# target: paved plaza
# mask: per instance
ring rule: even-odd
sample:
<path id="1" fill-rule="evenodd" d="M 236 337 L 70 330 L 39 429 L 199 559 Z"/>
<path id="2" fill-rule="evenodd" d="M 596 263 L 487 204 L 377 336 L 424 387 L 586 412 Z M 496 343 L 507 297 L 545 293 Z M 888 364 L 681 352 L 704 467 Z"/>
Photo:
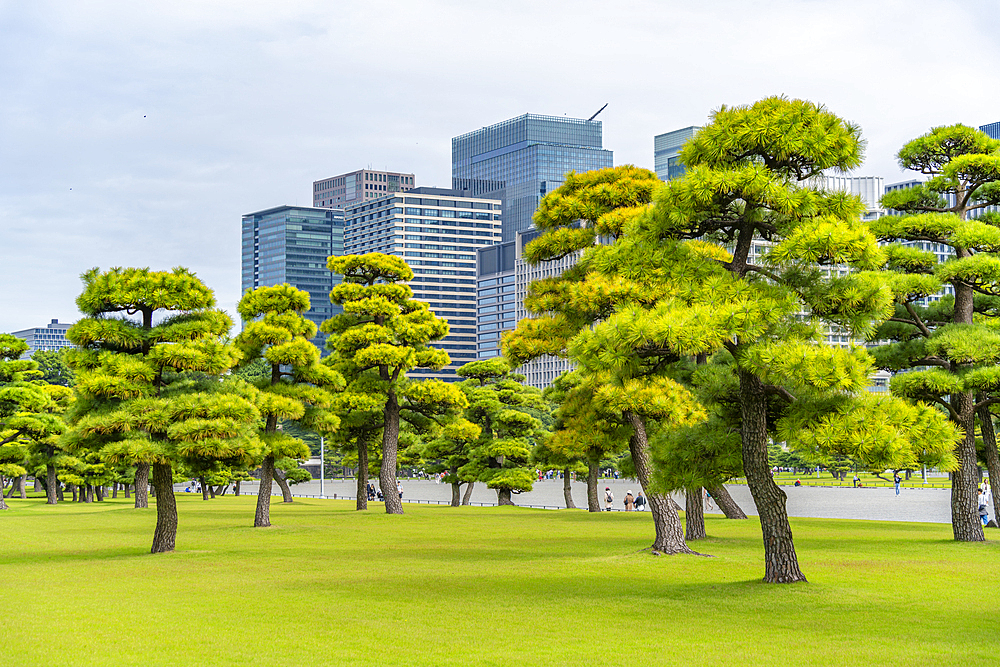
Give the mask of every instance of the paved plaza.
<path id="1" fill-rule="evenodd" d="M 950 490 L 921 488 L 921 481 L 916 478 L 903 486 L 898 497 L 892 488 L 861 488 L 782 487 L 788 496 L 788 514 L 795 517 L 807 517 L 950 523 Z M 516 505 L 555 508 L 563 508 L 563 480 L 544 480 L 536 483 L 532 491 L 513 496 Z M 426 480 L 403 479 L 404 501 L 451 501 L 451 486 Z M 602 479 L 600 484 L 602 508 L 604 487 L 610 487 L 615 497 L 615 509 L 623 509 L 622 501 L 627 491 L 638 492 L 640 487 L 635 480 Z M 326 480 L 323 493 L 330 498 L 354 498 L 355 480 Z M 757 513 L 747 486 L 743 485 L 729 485 L 728 490 L 748 515 Z M 496 504 L 496 493 L 477 482 L 472 497 L 473 503 Z M 314 481 L 292 486 L 293 495 L 319 496 L 321 483 Z M 577 507 L 586 508 L 586 485 L 582 482 L 574 482 L 572 492 Z M 245 493 L 256 493 L 258 487 L 254 482 L 241 486 Z M 685 499 L 679 494 L 674 497 L 683 506 Z M 274 493 L 281 493 L 275 484 Z M 708 509 L 709 514 L 719 511 Z"/>

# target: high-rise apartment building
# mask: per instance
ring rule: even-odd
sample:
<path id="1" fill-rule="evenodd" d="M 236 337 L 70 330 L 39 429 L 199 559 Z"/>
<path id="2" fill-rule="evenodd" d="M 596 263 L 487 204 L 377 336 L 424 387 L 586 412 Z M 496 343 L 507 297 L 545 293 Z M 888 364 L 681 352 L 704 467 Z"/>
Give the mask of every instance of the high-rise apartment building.
<path id="1" fill-rule="evenodd" d="M 344 251 L 344 211 L 315 207 L 280 206 L 242 216 L 242 293 L 260 286 L 270 286 L 286 283 L 310 293 L 311 308 L 303 315 L 318 325 L 341 310 L 330 303 L 329 294 L 333 287 L 340 280 L 326 268 L 327 258 L 332 255 L 342 255 Z M 319 332 L 313 342 L 323 351 L 326 336 Z"/>
<path id="2" fill-rule="evenodd" d="M 682 176 L 685 170 L 684 166 L 680 161 L 679 154 L 682 147 L 699 130 L 701 126 L 691 126 L 663 134 L 654 136 L 654 169 L 657 175 L 661 180 L 666 181 Z"/>
<path id="3" fill-rule="evenodd" d="M 67 340 L 66 331 L 73 325 L 63 323 L 59 323 L 58 319 L 52 319 L 50 323 L 42 327 L 36 327 L 12 332 L 12 335 L 25 341 L 29 346 L 28 351 L 23 354 L 21 358 L 28 358 L 37 351 L 57 351 L 63 348 L 72 347 L 72 343 Z"/>
<path id="4" fill-rule="evenodd" d="M 570 171 L 584 172 L 613 166 L 613 153 L 602 148 L 602 125 L 600 121 L 527 114 L 452 138 L 452 187 L 468 191 L 473 195 L 503 200 L 503 242 L 514 240 L 516 233 L 531 228 L 533 214 L 542 198 L 563 183 L 565 174 Z"/>
<path id="5" fill-rule="evenodd" d="M 313 206 L 343 209 L 393 193 L 410 191 L 414 186 L 414 174 L 364 169 L 316 181 L 313 184 Z"/>
<path id="6" fill-rule="evenodd" d="M 474 196 L 467 192 L 421 186 L 403 194 L 389 195 L 345 210 L 345 253 L 352 254 L 379 252 L 402 257 L 413 270 L 414 277 L 410 284 L 415 300 L 426 302 L 434 313 L 448 321 L 450 328 L 449 336 L 431 345 L 448 352 L 452 363 L 442 370 L 414 369 L 408 375 L 420 378 L 434 377 L 449 381 L 460 379 L 455 373 L 456 368 L 476 359 L 476 253 L 478 249 L 499 243 L 501 234 L 501 200 Z"/>

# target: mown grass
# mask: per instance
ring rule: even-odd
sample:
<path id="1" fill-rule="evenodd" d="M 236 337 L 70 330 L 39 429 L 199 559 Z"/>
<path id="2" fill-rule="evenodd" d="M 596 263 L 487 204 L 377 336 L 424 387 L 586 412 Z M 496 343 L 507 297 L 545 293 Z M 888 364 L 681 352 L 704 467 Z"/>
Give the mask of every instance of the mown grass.
<path id="1" fill-rule="evenodd" d="M 993 591 L 1000 585 L 1000 544 L 955 544 L 948 525 L 792 519 L 801 564 L 811 583 L 788 586 L 764 585 L 759 523 L 707 517 L 708 539 L 695 545 L 713 558 L 653 556 L 641 551 L 652 540 L 649 514 L 405 505 L 405 516 L 386 517 L 379 506 L 360 514 L 344 501 L 301 500 L 272 506 L 273 529 L 252 529 L 253 497 L 209 500 L 181 495 L 178 551 L 168 555 L 147 554 L 156 512 L 133 510 L 128 500 L 46 507 L 42 500 L 12 501 L 13 510 L 0 514 L 0 596 L 5 612 L 0 631 L 7 652 L 23 664 L 117 665 L 487 665 L 538 664 L 659 665 L 996 664 L 999 647 Z"/>

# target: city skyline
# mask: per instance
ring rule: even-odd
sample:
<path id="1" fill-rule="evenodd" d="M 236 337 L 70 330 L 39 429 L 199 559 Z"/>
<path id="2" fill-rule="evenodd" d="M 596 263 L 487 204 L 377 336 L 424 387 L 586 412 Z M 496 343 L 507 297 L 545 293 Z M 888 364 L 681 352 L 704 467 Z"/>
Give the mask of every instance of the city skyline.
<path id="1" fill-rule="evenodd" d="M 417 186 L 450 187 L 450 138 L 527 113 L 587 118 L 601 107 L 605 149 L 615 151 L 615 163 L 653 168 L 653 136 L 704 122 L 719 105 L 746 104 L 775 93 L 814 100 L 861 127 L 868 142 L 867 161 L 854 174 L 882 176 L 888 185 L 913 177 L 895 167 L 894 153 L 903 143 L 937 125 L 961 122 L 975 127 L 1000 120 L 996 102 L 998 39 L 989 32 L 999 13 L 995 6 L 973 2 L 841 3 L 835 12 L 818 3 L 775 2 L 762 9 L 726 2 L 698 8 L 681 3 L 625 3 L 611 14 L 598 3 L 512 3 L 504 8 L 456 12 L 449 2 L 383 3 L 384 17 L 375 23 L 364 9 L 295 1 L 281 6 L 192 3 L 136 8 L 121 2 L 74 3 L 43 2 L 1 8 L 0 78 L 9 102 L 0 113 L 5 158 L 0 173 L 0 254 L 5 272 L 0 298 L 0 331 L 18 330 L 55 319 L 74 321 L 80 274 L 93 266 L 188 266 L 216 291 L 220 307 L 234 315 L 240 289 L 240 240 L 234 221 L 249 212 L 282 205 L 311 205 L 313 181 L 364 167 L 415 173 Z M 939 34 L 961 34 L 963 50 L 912 47 Z M 357 56 L 364 67 L 325 67 Z M 789 57 L 797 49 L 810 57 Z"/>

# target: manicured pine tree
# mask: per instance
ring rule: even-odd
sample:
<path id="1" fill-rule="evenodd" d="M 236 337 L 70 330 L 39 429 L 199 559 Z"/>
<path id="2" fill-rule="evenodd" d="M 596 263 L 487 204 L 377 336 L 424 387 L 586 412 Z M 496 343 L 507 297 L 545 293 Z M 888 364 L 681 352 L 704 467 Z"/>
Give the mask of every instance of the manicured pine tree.
<path id="1" fill-rule="evenodd" d="M 425 303 L 412 300 L 412 290 L 404 283 L 413 279 L 413 272 L 401 258 L 379 253 L 328 258 L 328 269 L 344 277 L 331 293 L 331 302 L 343 306 L 344 312 L 324 322 L 320 329 L 330 335 L 327 344 L 334 358 L 330 363 L 341 372 L 347 381 L 347 392 L 369 397 L 381 405 L 381 457 L 379 481 L 384 496 L 386 514 L 403 514 L 402 503 L 396 492 L 401 420 L 409 421 L 419 429 L 429 425 L 435 416 L 456 407 L 465 407 L 465 397 L 457 387 L 443 381 L 408 379 L 406 373 L 416 368 L 442 369 L 450 360 L 447 353 L 428 345 L 448 334 L 448 324 L 433 314 Z"/>
<path id="2" fill-rule="evenodd" d="M 452 490 L 451 507 L 457 507 L 463 504 L 461 488 L 464 482 L 467 486 L 467 491 L 471 491 L 475 478 L 462 478 L 459 472 L 462 467 L 468 465 L 471 461 L 482 431 L 480 427 L 464 418 L 457 416 L 447 422 L 439 429 L 435 437 L 426 439 L 420 449 L 420 456 L 423 463 L 423 468 L 428 474 L 439 475 L 443 474 L 442 482 L 449 484 Z"/>
<path id="3" fill-rule="evenodd" d="M 654 306 L 634 305 L 618 308 L 570 351 L 590 365 L 613 369 L 617 378 L 642 377 L 657 366 L 726 350 L 732 357 L 743 469 L 760 516 L 765 550 L 765 583 L 803 582 L 785 507 L 786 495 L 772 480 L 767 454 L 769 436 L 826 454 L 839 453 L 894 464 L 917 461 L 917 451 L 947 467 L 955 433 L 933 409 L 879 399 L 864 392 L 874 367 L 863 348 L 837 349 L 820 343 L 824 324 L 834 323 L 863 336 L 891 313 L 892 293 L 877 270 L 885 260 L 875 238 L 859 218 L 861 201 L 845 193 L 818 192 L 807 183 L 826 169 L 848 170 L 860 164 L 861 139 L 858 129 L 813 103 L 776 97 L 743 107 L 721 108 L 681 151 L 687 174 L 658 191 L 652 208 L 632 220 L 621 240 L 593 261 L 609 276 L 632 281 L 656 279 L 666 293 Z M 786 403 L 776 422 L 768 411 L 772 396 Z M 831 266 L 847 266 L 855 270 L 841 276 Z"/>
<path id="4" fill-rule="evenodd" d="M 982 213 L 984 208 L 1000 204 L 1000 142 L 969 126 L 940 126 L 904 145 L 897 155 L 901 167 L 929 176 L 927 181 L 911 188 L 889 192 L 882 198 L 882 205 L 905 215 L 886 216 L 869 224 L 881 240 L 897 242 L 886 248 L 897 301 L 895 314 L 872 338 L 890 342 L 875 353 L 879 366 L 894 371 L 909 370 L 892 378 L 891 389 L 894 394 L 937 403 L 966 434 L 956 449 L 959 467 L 952 475 L 952 523 L 955 540 L 982 541 L 985 535 L 977 511 L 978 468 L 974 424 L 979 413 L 986 447 L 983 455 L 992 479 L 1000 479 L 1000 465 L 989 407 L 995 400 L 983 395 L 990 392 L 1000 355 L 995 328 L 984 316 L 992 314 L 994 297 L 1000 293 L 1000 231 L 996 212 L 971 220 L 970 214 Z M 925 299 L 947 285 L 950 293 L 938 302 L 927 304 Z"/>
<path id="5" fill-rule="evenodd" d="M 227 462 L 250 462 L 261 446 L 251 427 L 260 416 L 252 402 L 253 388 L 237 382 L 220 383 L 217 378 L 239 360 L 239 352 L 224 339 L 233 322 L 225 313 L 213 309 L 214 294 L 191 272 L 180 267 L 168 272 L 137 268 L 114 268 L 104 272 L 95 268 L 83 274 L 84 290 L 76 303 L 85 316 L 70 328 L 66 337 L 79 348 L 67 356 L 77 374 L 76 401 L 68 417 L 72 427 L 63 437 L 63 446 L 81 458 L 93 452 L 112 465 L 137 465 L 136 495 L 144 494 L 149 467 L 156 493 L 157 521 L 151 552 L 168 552 L 174 550 L 178 520 L 173 487 L 173 467 L 195 459 L 215 458 Z"/>
<path id="6" fill-rule="evenodd" d="M 459 385 L 469 401 L 464 418 L 480 428 L 479 440 L 470 455 L 470 461 L 458 470 L 459 477 L 483 482 L 498 493 L 498 505 L 513 505 L 511 497 L 513 492 L 531 491 L 535 476 L 529 466 L 532 448 L 545 433 L 541 421 L 528 413 L 530 409 L 546 412 L 548 407 L 539 390 L 522 384 L 523 376 L 512 375 L 509 363 L 503 357 L 466 363 L 457 370 L 458 375 L 468 378 Z"/>
<path id="7" fill-rule="evenodd" d="M 236 344 L 243 356 L 243 363 L 250 364 L 263 357 L 269 365 L 269 374 L 255 383 L 258 389 L 257 405 L 264 419 L 261 438 L 265 446 L 260 472 L 260 483 L 254 522 L 255 527 L 270 527 L 270 503 L 272 480 L 277 481 L 282 488 L 284 502 L 293 502 L 285 478 L 289 473 L 278 472 L 278 463 L 285 469 L 297 468 L 294 461 L 309 458 L 309 448 L 302 440 L 278 430 L 279 420 L 294 420 L 302 426 L 326 435 L 335 432 L 341 420 L 330 409 L 334 401 L 334 392 L 344 389 L 344 379 L 339 373 L 320 363 L 320 352 L 310 341 L 316 334 L 316 325 L 302 316 L 310 307 L 309 294 L 286 283 L 268 287 L 259 287 L 244 294 L 238 305 L 238 312 L 246 323 L 243 330 L 236 338 Z"/>

